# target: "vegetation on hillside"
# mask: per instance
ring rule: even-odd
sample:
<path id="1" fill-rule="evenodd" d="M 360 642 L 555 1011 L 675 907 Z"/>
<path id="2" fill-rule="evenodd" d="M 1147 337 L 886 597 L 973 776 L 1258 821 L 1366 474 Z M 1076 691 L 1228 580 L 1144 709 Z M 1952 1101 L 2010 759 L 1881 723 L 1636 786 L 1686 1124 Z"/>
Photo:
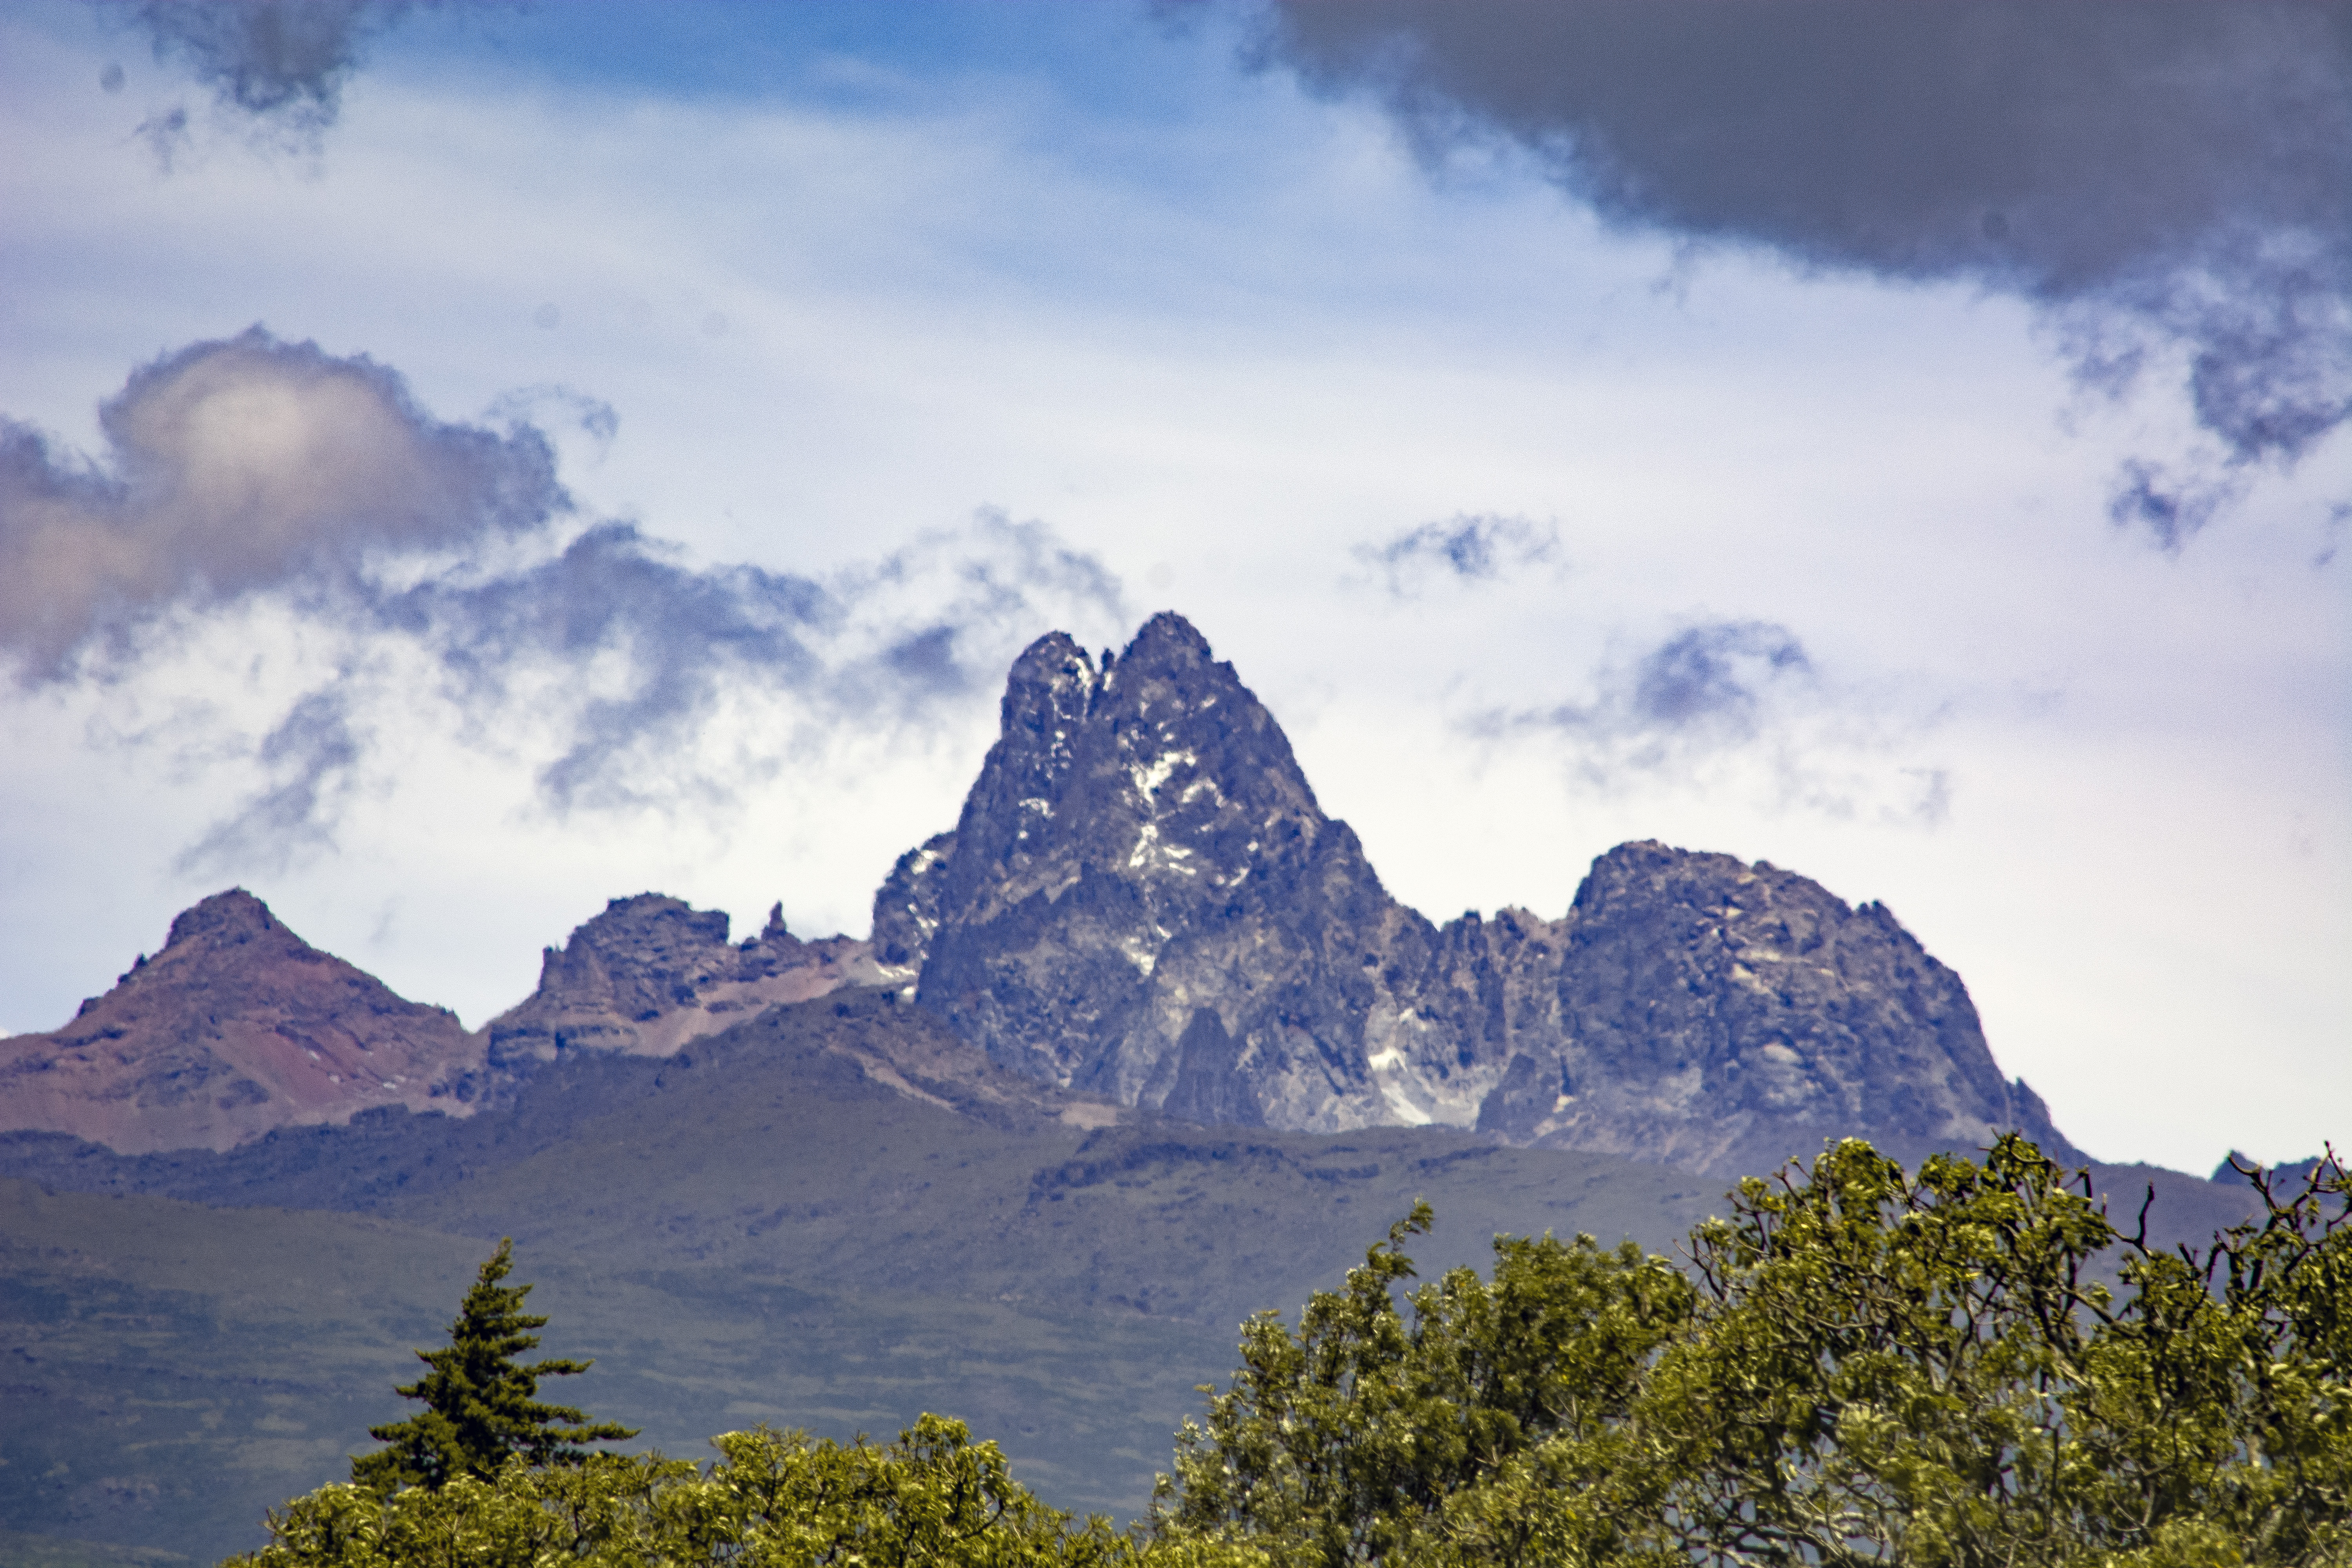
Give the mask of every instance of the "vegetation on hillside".
<path id="1" fill-rule="evenodd" d="M 511 1458 L 535 1468 L 575 1463 L 585 1455 L 585 1443 L 627 1440 L 638 1432 L 613 1422 L 593 1422 L 581 1409 L 542 1403 L 536 1398 L 540 1378 L 583 1374 L 592 1363 L 564 1357 L 520 1364 L 514 1358 L 541 1342 L 534 1332 L 550 1320 L 521 1310 L 532 1287 L 502 1285 L 513 1264 L 510 1237 L 484 1263 L 450 1330 L 450 1342 L 438 1351 L 415 1352 L 431 1370 L 417 1382 L 395 1389 L 402 1397 L 424 1402 L 425 1409 L 407 1421 L 370 1427 L 370 1435 L 389 1447 L 352 1461 L 352 1482 L 383 1492 L 410 1486 L 438 1489 L 460 1476 L 494 1480 Z"/>
<path id="2" fill-rule="evenodd" d="M 723 1458 L 706 1468 L 654 1457 L 510 1455 L 495 1476 L 390 1491 L 330 1486 L 274 1514 L 261 1568 L 353 1568 L 396 1563 L 1106 1564 L 1128 1560 L 1272 1568 L 1902 1564 L 1979 1568 L 2191 1568 L 2352 1563 L 2352 1227 L 2342 1224 L 2350 1184 L 2333 1160 L 2286 1193 L 2254 1176 L 2266 1212 L 2200 1248 L 2166 1252 L 2118 1229 L 2088 1190 L 2019 1138 L 1975 1161 L 1939 1155 L 1912 1173 L 1855 1140 L 1734 1194 L 1731 1215 L 1694 1231 L 1685 1265 L 1577 1240 L 1498 1238 L 1491 1279 L 1459 1268 L 1416 1288 L 1405 1242 L 1431 1224 L 1426 1205 L 1395 1226 L 1339 1290 L 1317 1293 L 1293 1330 L 1270 1312 L 1244 1324 L 1241 1369 L 1184 1430 L 1148 1522 L 1126 1536 L 1046 1508 L 1013 1481 L 996 1447 L 929 1415 L 888 1447 L 761 1430 L 715 1438 Z M 2119 1289 L 2099 1282 L 2099 1260 L 2120 1252 Z"/>

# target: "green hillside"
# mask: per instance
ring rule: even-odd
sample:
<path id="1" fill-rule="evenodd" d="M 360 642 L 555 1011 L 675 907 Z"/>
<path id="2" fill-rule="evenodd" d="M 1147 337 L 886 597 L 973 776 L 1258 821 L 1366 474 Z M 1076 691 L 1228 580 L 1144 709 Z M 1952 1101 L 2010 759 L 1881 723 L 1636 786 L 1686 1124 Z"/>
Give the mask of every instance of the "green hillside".
<path id="1" fill-rule="evenodd" d="M 606 1109 L 546 1104 L 566 1134 L 545 1147 L 519 1129 L 464 1128 L 483 1167 L 416 1194 L 372 1199 L 373 1215 L 202 1206 L 156 1195 L 49 1194 L 21 1179 L 0 1187 L 0 1340 L 11 1420 L 0 1440 L 0 1527 L 215 1556 L 254 1544 L 264 1508 L 339 1474 L 370 1426 L 405 1413 L 389 1389 L 410 1374 L 409 1347 L 435 1342 L 475 1268 L 499 1235 L 513 1234 L 534 1309 L 553 1314 L 547 1351 L 600 1359 L 574 1395 L 594 1412 L 645 1427 L 643 1445 L 697 1454 L 709 1433 L 763 1420 L 836 1435 L 892 1431 L 924 1408 L 956 1414 L 1004 1444 L 1023 1478 L 1060 1506 L 1128 1513 L 1139 1506 L 1199 1384 L 1230 1371 L 1239 1318 L 1329 1284 L 1419 1194 L 1440 1209 L 1432 1264 L 1481 1260 L 1496 1230 L 1586 1229 L 1666 1247 L 1706 1206 L 1704 1183 L 1601 1157 L 1494 1149 L 1461 1134 L 1390 1129 L 1335 1138 L 1160 1125 L 1082 1131 L 1033 1118 L 989 1121 L 905 1098 L 821 1047 L 840 1028 L 931 1027 L 924 1015 L 863 997 L 854 1006 L 783 1008 L 661 1071 L 661 1088 Z M 501 1166 L 481 1153 L 494 1143 L 522 1157 Z"/>
<path id="2" fill-rule="evenodd" d="M 668 1059 L 594 1059 L 544 1076 L 510 1109 L 456 1123 L 436 1117 L 377 1117 L 352 1130 L 281 1134 L 236 1152 L 127 1159 L 26 1143 L 44 1182 L 105 1189 L 52 1194 L 30 1180 L 0 1180 L 0 1529 L 212 1558 L 257 1544 L 264 1509 L 341 1473 L 369 1426 L 409 1413 L 390 1388 L 413 1374 L 410 1348 L 436 1343 L 479 1260 L 509 1234 L 535 1310 L 552 1314 L 544 1352 L 600 1361 L 564 1397 L 644 1430 L 640 1445 L 695 1456 L 711 1433 L 763 1421 L 835 1436 L 892 1432 L 924 1409 L 956 1415 L 1003 1445 L 1022 1479 L 1059 1507 L 1128 1514 L 1139 1507 L 1202 1384 L 1232 1371 L 1239 1320 L 1329 1286 L 1419 1196 L 1435 1205 L 1439 1227 L 1415 1249 L 1424 1272 L 1486 1260 L 1494 1234 L 1587 1231 L 1668 1252 L 1719 1199 L 1718 1183 L 1593 1154 L 1500 1149 L 1461 1132 L 1390 1128 L 1327 1136 L 1147 1122 L 1087 1131 L 929 1079 L 929 1104 L 873 1081 L 840 1047 L 926 1046 L 936 1021 L 871 993 L 779 1009 Z M 2243 1196 L 2173 1176 L 2162 1218 L 2210 1227 Z"/>

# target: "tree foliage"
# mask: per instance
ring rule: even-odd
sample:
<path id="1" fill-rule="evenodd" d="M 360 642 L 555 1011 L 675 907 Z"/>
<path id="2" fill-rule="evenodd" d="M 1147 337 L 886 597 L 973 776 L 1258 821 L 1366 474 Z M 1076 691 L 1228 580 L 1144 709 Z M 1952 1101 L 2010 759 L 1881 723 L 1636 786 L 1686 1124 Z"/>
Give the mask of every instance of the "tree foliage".
<path id="1" fill-rule="evenodd" d="M 1499 1241 L 1492 1285 L 1460 1271 L 1410 1295 L 1402 1237 L 1428 1223 L 1419 1212 L 1289 1331 L 1270 1316 L 1245 1325 L 1242 1367 L 1200 1426 L 1187 1426 L 1155 1510 L 1161 1536 L 1251 1540 L 1282 1564 L 1931 1564 L 1964 1568 L 2156 1568 L 2352 1563 L 2352 1232 L 2341 1226 L 2346 1179 L 2332 1163 L 2290 1196 L 2261 1187 L 2267 1214 L 2198 1251 L 2164 1254 L 2117 1230 L 2090 1189 L 2012 1137 L 1975 1161 L 1933 1157 L 1915 1175 L 1856 1141 L 1734 1194 L 1731 1215 L 1694 1233 L 1687 1286 L 1664 1260 L 1552 1241 Z M 2096 1277 L 2099 1261 L 2117 1258 L 2121 1299 Z"/>
<path id="2" fill-rule="evenodd" d="M 2290 1192 L 2249 1171 L 2264 1213 L 2200 1248 L 2165 1253 L 2120 1230 L 2088 1186 L 2013 1136 L 1975 1161 L 1938 1155 L 1913 1173 L 1856 1140 L 1732 1193 L 1728 1216 L 1699 1226 L 1683 1265 L 1580 1238 L 1497 1238 L 1491 1279 L 1461 1268 L 1418 1287 L 1405 1244 L 1433 1219 L 1419 1205 L 1335 1291 L 1316 1294 L 1293 1331 L 1270 1312 L 1247 1321 L 1235 1377 L 1181 1433 L 1146 1529 L 1127 1535 L 1054 1511 L 1013 1481 L 1001 1451 L 929 1415 L 889 1446 L 762 1430 L 722 1436 L 712 1465 L 581 1452 L 578 1443 L 624 1433 L 535 1400 L 532 1378 L 584 1363 L 511 1362 L 537 1342 L 500 1247 L 415 1396 L 426 1415 L 376 1433 L 396 1446 L 278 1514 L 252 1568 L 585 1564 L 825 1568 L 2314 1568 L 2352 1565 L 2352 1184 L 2331 1156 Z"/>
<path id="3" fill-rule="evenodd" d="M 424 1402 L 425 1410 L 407 1421 L 370 1428 L 370 1435 L 390 1447 L 352 1461 L 353 1482 L 383 1492 L 402 1487 L 444 1488 L 461 1476 L 486 1482 L 499 1477 L 510 1458 L 520 1457 L 527 1465 L 576 1464 L 587 1456 L 581 1444 L 633 1438 L 636 1430 L 593 1421 L 579 1408 L 541 1403 L 536 1396 L 539 1378 L 586 1373 L 591 1362 L 557 1358 L 520 1365 L 514 1358 L 541 1342 L 536 1332 L 549 1319 L 521 1310 L 531 1285 L 504 1286 L 513 1263 L 509 1238 L 483 1264 L 452 1325 L 447 1347 L 416 1354 L 431 1370 L 416 1383 L 395 1389 L 403 1397 Z"/>
<path id="4" fill-rule="evenodd" d="M 972 1443 L 963 1424 L 926 1415 L 893 1444 L 838 1443 L 761 1428 L 713 1438 L 722 1457 L 705 1468 L 656 1456 L 587 1455 L 580 1464 L 534 1467 L 518 1454 L 491 1479 L 461 1475 L 438 1490 L 418 1488 L 388 1494 L 354 1484 L 325 1487 L 270 1516 L 272 1544 L 236 1563 L 247 1568 L 410 1568 L 414 1565 L 521 1568 L 563 1563 L 603 1568 L 1262 1568 L 1263 1556 L 1244 1544 L 1202 1542 L 1139 1544 L 1094 1518 L 1078 1526 L 1015 1483 L 994 1443 Z"/>

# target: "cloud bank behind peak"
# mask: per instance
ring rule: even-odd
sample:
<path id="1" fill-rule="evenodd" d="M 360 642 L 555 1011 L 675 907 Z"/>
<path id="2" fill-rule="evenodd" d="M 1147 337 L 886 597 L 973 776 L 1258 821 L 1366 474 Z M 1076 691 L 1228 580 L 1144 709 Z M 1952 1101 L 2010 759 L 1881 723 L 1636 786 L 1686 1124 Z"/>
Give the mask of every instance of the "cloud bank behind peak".
<path id="1" fill-rule="evenodd" d="M 1917 5 L 1851 0 L 1495 0 L 1472 7 L 1434 0 L 1274 1 L 1261 48 L 1320 88 L 1373 89 L 1433 156 L 1466 141 L 1499 137 L 1528 148 L 1561 186 L 1610 219 L 1709 244 L 1764 247 L 1805 268 L 1854 270 L 1897 281 L 1965 280 L 2043 307 L 2081 382 L 2118 392 L 2170 355 L 2180 363 L 2194 416 L 2229 465 L 2297 461 L 2352 415 L 2352 9 L 2305 0 L 2254 0 L 2232 5 L 2078 0 Z M 2119 520 L 2157 523 L 2158 542 L 2178 545 L 2184 512 L 2140 470 Z"/>

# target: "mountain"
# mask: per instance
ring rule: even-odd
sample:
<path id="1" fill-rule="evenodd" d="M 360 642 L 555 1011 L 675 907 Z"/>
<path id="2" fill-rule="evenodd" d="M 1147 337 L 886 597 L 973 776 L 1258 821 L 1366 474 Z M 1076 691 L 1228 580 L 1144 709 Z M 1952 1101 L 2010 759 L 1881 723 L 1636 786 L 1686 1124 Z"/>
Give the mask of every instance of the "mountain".
<path id="1" fill-rule="evenodd" d="M 870 944 L 838 936 L 806 943 L 786 932 L 779 903 L 761 933 L 735 946 L 729 941 L 730 917 L 723 911 L 698 911 L 676 898 L 649 893 L 609 901 L 605 910 L 575 930 L 564 947 L 544 949 L 540 984 L 531 996 L 486 1026 L 489 1062 L 505 1068 L 527 1058 L 547 1060 L 566 1050 L 598 1049 L 661 1056 L 772 1005 L 807 1000 L 847 984 L 877 985 L 886 978 L 870 956 Z"/>
<path id="2" fill-rule="evenodd" d="M 1517 908 L 1436 925 L 1389 896 L 1351 829 L 1324 814 L 1277 721 L 1188 622 L 1163 613 L 1102 664 L 1061 633 L 1032 644 L 1009 672 L 1000 729 L 954 828 L 903 856 L 876 896 L 871 940 L 794 938 L 775 910 L 759 935 L 732 943 L 728 916 L 654 893 L 616 900 L 546 954 L 535 993 L 467 1040 L 448 1014 L 404 1002 L 355 969 L 306 947 L 242 891 L 207 900 L 175 922 L 172 942 L 62 1031 L 0 1044 L 0 1126 L 74 1131 L 123 1151 L 226 1146 L 277 1126 L 342 1120 L 369 1104 L 467 1107 L 532 1063 L 585 1051 L 660 1057 L 767 1008 L 855 987 L 901 987 L 1004 1069 L 1113 1103 L 1197 1123 L 1331 1132 L 1382 1124 L 1453 1126 L 1511 1144 L 1587 1149 L 1736 1175 L 1860 1134 L 1908 1159 L 2021 1129 L 2060 1159 L 2081 1160 L 2031 1089 L 1998 1070 L 1964 985 L 1877 903 L 1853 908 L 1795 872 L 1643 841 L 1603 854 L 1556 921 Z"/>
<path id="3" fill-rule="evenodd" d="M 1380 1127 L 1333 1134 L 1192 1126 L 1128 1110 L 994 1066 L 931 1012 L 878 988 L 852 988 L 767 1011 L 663 1057 L 588 1049 L 519 1065 L 514 1087 L 463 1119 L 384 1107 L 337 1126 L 284 1127 L 231 1150 L 123 1155 L 54 1132 L 0 1135 L 0 1526 L 215 1555 L 257 1544 L 262 1509 L 341 1474 L 368 1426 L 414 1413 L 390 1392 L 414 1367 L 408 1347 L 436 1343 L 476 1265 L 507 1235 L 549 1324 L 546 1352 L 598 1361 L 566 1397 L 646 1431 L 644 1444 L 693 1457 L 709 1434 L 757 1422 L 887 1435 L 926 1408 L 970 1419 L 1056 1505 L 1136 1512 L 1201 1384 L 1233 1372 L 1237 1322 L 1332 1286 L 1419 1196 L 1433 1204 L 1439 1226 L 1412 1248 L 1423 1279 L 1486 1261 L 1496 1232 L 1629 1237 L 1668 1256 L 1699 1217 L 1721 1211 L 1721 1184 L 1668 1167 L 1581 1151 L 1506 1147 L 1471 1130 Z M 2248 1212 L 2253 1194 L 2177 1173 L 2098 1171 L 2127 1223 L 2151 1184 L 2150 1242 L 2199 1241 Z"/>
<path id="4" fill-rule="evenodd" d="M 370 1426 L 415 1413 L 390 1392 L 415 1366 L 408 1347 L 435 1344 L 480 1258 L 510 1235 L 536 1310 L 551 1313 L 546 1352 L 598 1361 L 565 1395 L 687 1458 L 711 1434 L 764 1420 L 832 1435 L 889 1434 L 927 1408 L 967 1418 L 1057 1505 L 1139 1512 L 1200 1384 L 1233 1371 L 1237 1322 L 1328 1287 L 1423 1195 L 1437 1207 L 1440 1228 L 1415 1247 L 1424 1274 L 1486 1260 L 1495 1232 L 1586 1231 L 1665 1249 L 1713 1205 L 1713 1184 L 1658 1166 L 1571 1152 L 1508 1149 L 1459 1130 L 1383 1128 L 1333 1137 L 1165 1123 L 993 1066 L 930 1013 L 870 987 L 775 1007 L 662 1058 L 589 1049 L 520 1065 L 514 1087 L 464 1120 L 386 1108 L 337 1127 L 281 1128 L 234 1149 L 122 1155 L 55 1133 L 0 1134 L 0 1527 L 215 1555 L 257 1544 L 262 1509 L 342 1474 Z"/>
<path id="5" fill-rule="evenodd" d="M 1963 984 L 1876 903 L 1853 909 L 1810 879 L 1765 865 L 1639 842 L 1603 855 L 1557 921 L 1516 909 L 1437 926 L 1390 897 L 1349 826 L 1324 815 L 1276 721 L 1181 616 L 1162 613 L 1100 666 L 1064 634 L 1040 638 L 1013 666 L 993 744 L 954 828 L 901 858 L 875 900 L 873 942 L 881 963 L 915 973 L 918 1000 L 1009 1068 L 1190 1121 L 1327 1131 L 1383 1124 L 1471 1127 L 1507 1142 L 1603 1150 L 1727 1174 L 1817 1151 L 1824 1136 L 1863 1135 L 1903 1153 L 1979 1146 L 2016 1127 L 2063 1159 L 2080 1158 L 2029 1089 L 1998 1071 Z"/>
<path id="6" fill-rule="evenodd" d="M 395 1106 L 467 1115 L 482 1087 L 483 1048 L 447 1010 L 408 1002 L 358 968 L 308 945 L 248 892 L 235 889 L 205 900 L 175 918 L 163 950 L 136 963 L 104 995 L 85 1002 L 73 1021 L 57 1031 L 0 1038 L 0 1126 L 64 1131 L 128 1152 L 185 1147 L 224 1149 L 278 1126 L 340 1122 L 368 1108 Z"/>

